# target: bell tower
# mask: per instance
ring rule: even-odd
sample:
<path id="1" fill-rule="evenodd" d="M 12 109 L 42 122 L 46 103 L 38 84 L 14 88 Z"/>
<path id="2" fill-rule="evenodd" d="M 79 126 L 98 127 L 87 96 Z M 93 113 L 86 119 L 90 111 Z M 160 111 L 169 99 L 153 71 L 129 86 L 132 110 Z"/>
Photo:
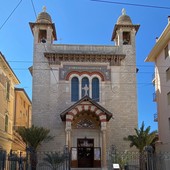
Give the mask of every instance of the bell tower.
<path id="1" fill-rule="evenodd" d="M 118 19 L 116 24 L 115 25 L 112 36 L 111 40 L 114 41 L 115 41 L 115 45 L 118 46 L 131 45 L 135 45 L 135 36 L 139 28 L 139 25 L 133 25 L 131 19 L 127 14 L 126 16 L 126 12 L 125 9 L 122 9 L 122 14 Z"/>
<path id="2" fill-rule="evenodd" d="M 51 17 L 46 11 L 46 7 L 43 7 L 43 12 L 42 12 L 39 14 L 35 23 L 29 23 L 34 37 L 34 44 L 41 43 L 43 43 L 52 44 L 54 40 L 57 40 L 56 32 L 54 23 L 52 23 L 52 21 Z"/>

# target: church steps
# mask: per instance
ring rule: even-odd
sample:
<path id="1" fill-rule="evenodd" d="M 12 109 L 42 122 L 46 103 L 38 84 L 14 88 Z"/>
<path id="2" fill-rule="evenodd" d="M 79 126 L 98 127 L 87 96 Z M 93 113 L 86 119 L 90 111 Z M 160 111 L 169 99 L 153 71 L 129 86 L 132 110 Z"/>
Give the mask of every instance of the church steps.
<path id="1" fill-rule="evenodd" d="M 101 168 L 71 168 L 71 170 L 101 170 Z"/>

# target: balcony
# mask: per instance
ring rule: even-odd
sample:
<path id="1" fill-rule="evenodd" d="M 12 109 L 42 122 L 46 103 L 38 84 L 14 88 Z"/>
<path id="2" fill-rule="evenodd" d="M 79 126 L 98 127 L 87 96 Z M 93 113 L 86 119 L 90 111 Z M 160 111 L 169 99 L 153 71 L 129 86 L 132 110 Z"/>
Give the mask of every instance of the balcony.
<path id="1" fill-rule="evenodd" d="M 153 101 L 156 102 L 157 102 L 157 93 L 155 91 L 153 94 Z"/>
<path id="2" fill-rule="evenodd" d="M 156 112 L 154 115 L 154 122 L 158 122 L 158 114 Z"/>

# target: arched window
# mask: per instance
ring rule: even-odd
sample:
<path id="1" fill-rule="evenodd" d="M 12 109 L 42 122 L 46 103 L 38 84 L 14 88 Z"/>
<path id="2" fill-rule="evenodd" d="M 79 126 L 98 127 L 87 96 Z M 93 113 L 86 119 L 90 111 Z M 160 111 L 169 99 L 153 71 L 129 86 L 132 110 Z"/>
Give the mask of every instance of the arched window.
<path id="1" fill-rule="evenodd" d="M 89 96 L 89 81 L 87 77 L 84 77 L 82 80 L 82 97 L 87 96 L 85 95 Z"/>
<path id="2" fill-rule="evenodd" d="M 73 77 L 71 81 L 71 101 L 74 101 L 72 102 L 77 101 L 79 100 L 79 81 L 77 77 Z"/>
<path id="3" fill-rule="evenodd" d="M 97 78 L 93 78 L 92 81 L 92 99 L 98 102 L 99 102 L 99 79 Z"/>
<path id="4" fill-rule="evenodd" d="M 8 116 L 6 114 L 5 119 L 5 132 L 8 132 Z"/>

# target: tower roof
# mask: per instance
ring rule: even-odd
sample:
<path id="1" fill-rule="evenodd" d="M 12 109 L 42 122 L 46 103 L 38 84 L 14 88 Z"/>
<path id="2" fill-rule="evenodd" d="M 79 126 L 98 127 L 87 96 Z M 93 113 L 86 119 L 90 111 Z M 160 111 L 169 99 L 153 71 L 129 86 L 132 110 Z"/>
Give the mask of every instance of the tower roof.
<path id="1" fill-rule="evenodd" d="M 111 40 L 113 41 L 116 35 L 117 28 L 118 29 L 120 29 L 122 27 L 128 27 L 135 28 L 136 32 L 138 31 L 139 27 L 139 25 L 134 25 L 132 22 L 131 18 L 127 15 L 126 16 L 126 12 L 124 8 L 122 10 L 122 15 L 120 16 L 119 17 L 116 24 L 115 25 L 112 36 Z"/>
<path id="2" fill-rule="evenodd" d="M 118 18 L 117 23 L 117 24 L 121 25 L 119 24 L 124 25 L 132 25 L 132 22 L 130 17 L 124 13 L 122 11 L 122 15 Z"/>
<path id="3" fill-rule="evenodd" d="M 40 13 L 37 18 L 36 22 L 39 23 L 52 23 L 52 21 L 51 17 L 46 11 L 46 7 L 43 7 L 43 12 Z"/>
<path id="4" fill-rule="evenodd" d="M 51 16 L 46 12 L 46 7 L 43 7 L 43 12 L 42 12 L 39 14 L 35 23 L 31 22 L 29 24 L 33 34 L 34 35 L 33 27 L 34 28 L 36 26 L 40 27 L 42 26 L 46 26 L 47 29 L 47 25 L 48 26 L 52 27 L 53 31 L 52 33 L 53 35 L 54 40 L 57 40 L 56 30 L 55 28 L 55 24 L 53 23 L 52 22 Z"/>

